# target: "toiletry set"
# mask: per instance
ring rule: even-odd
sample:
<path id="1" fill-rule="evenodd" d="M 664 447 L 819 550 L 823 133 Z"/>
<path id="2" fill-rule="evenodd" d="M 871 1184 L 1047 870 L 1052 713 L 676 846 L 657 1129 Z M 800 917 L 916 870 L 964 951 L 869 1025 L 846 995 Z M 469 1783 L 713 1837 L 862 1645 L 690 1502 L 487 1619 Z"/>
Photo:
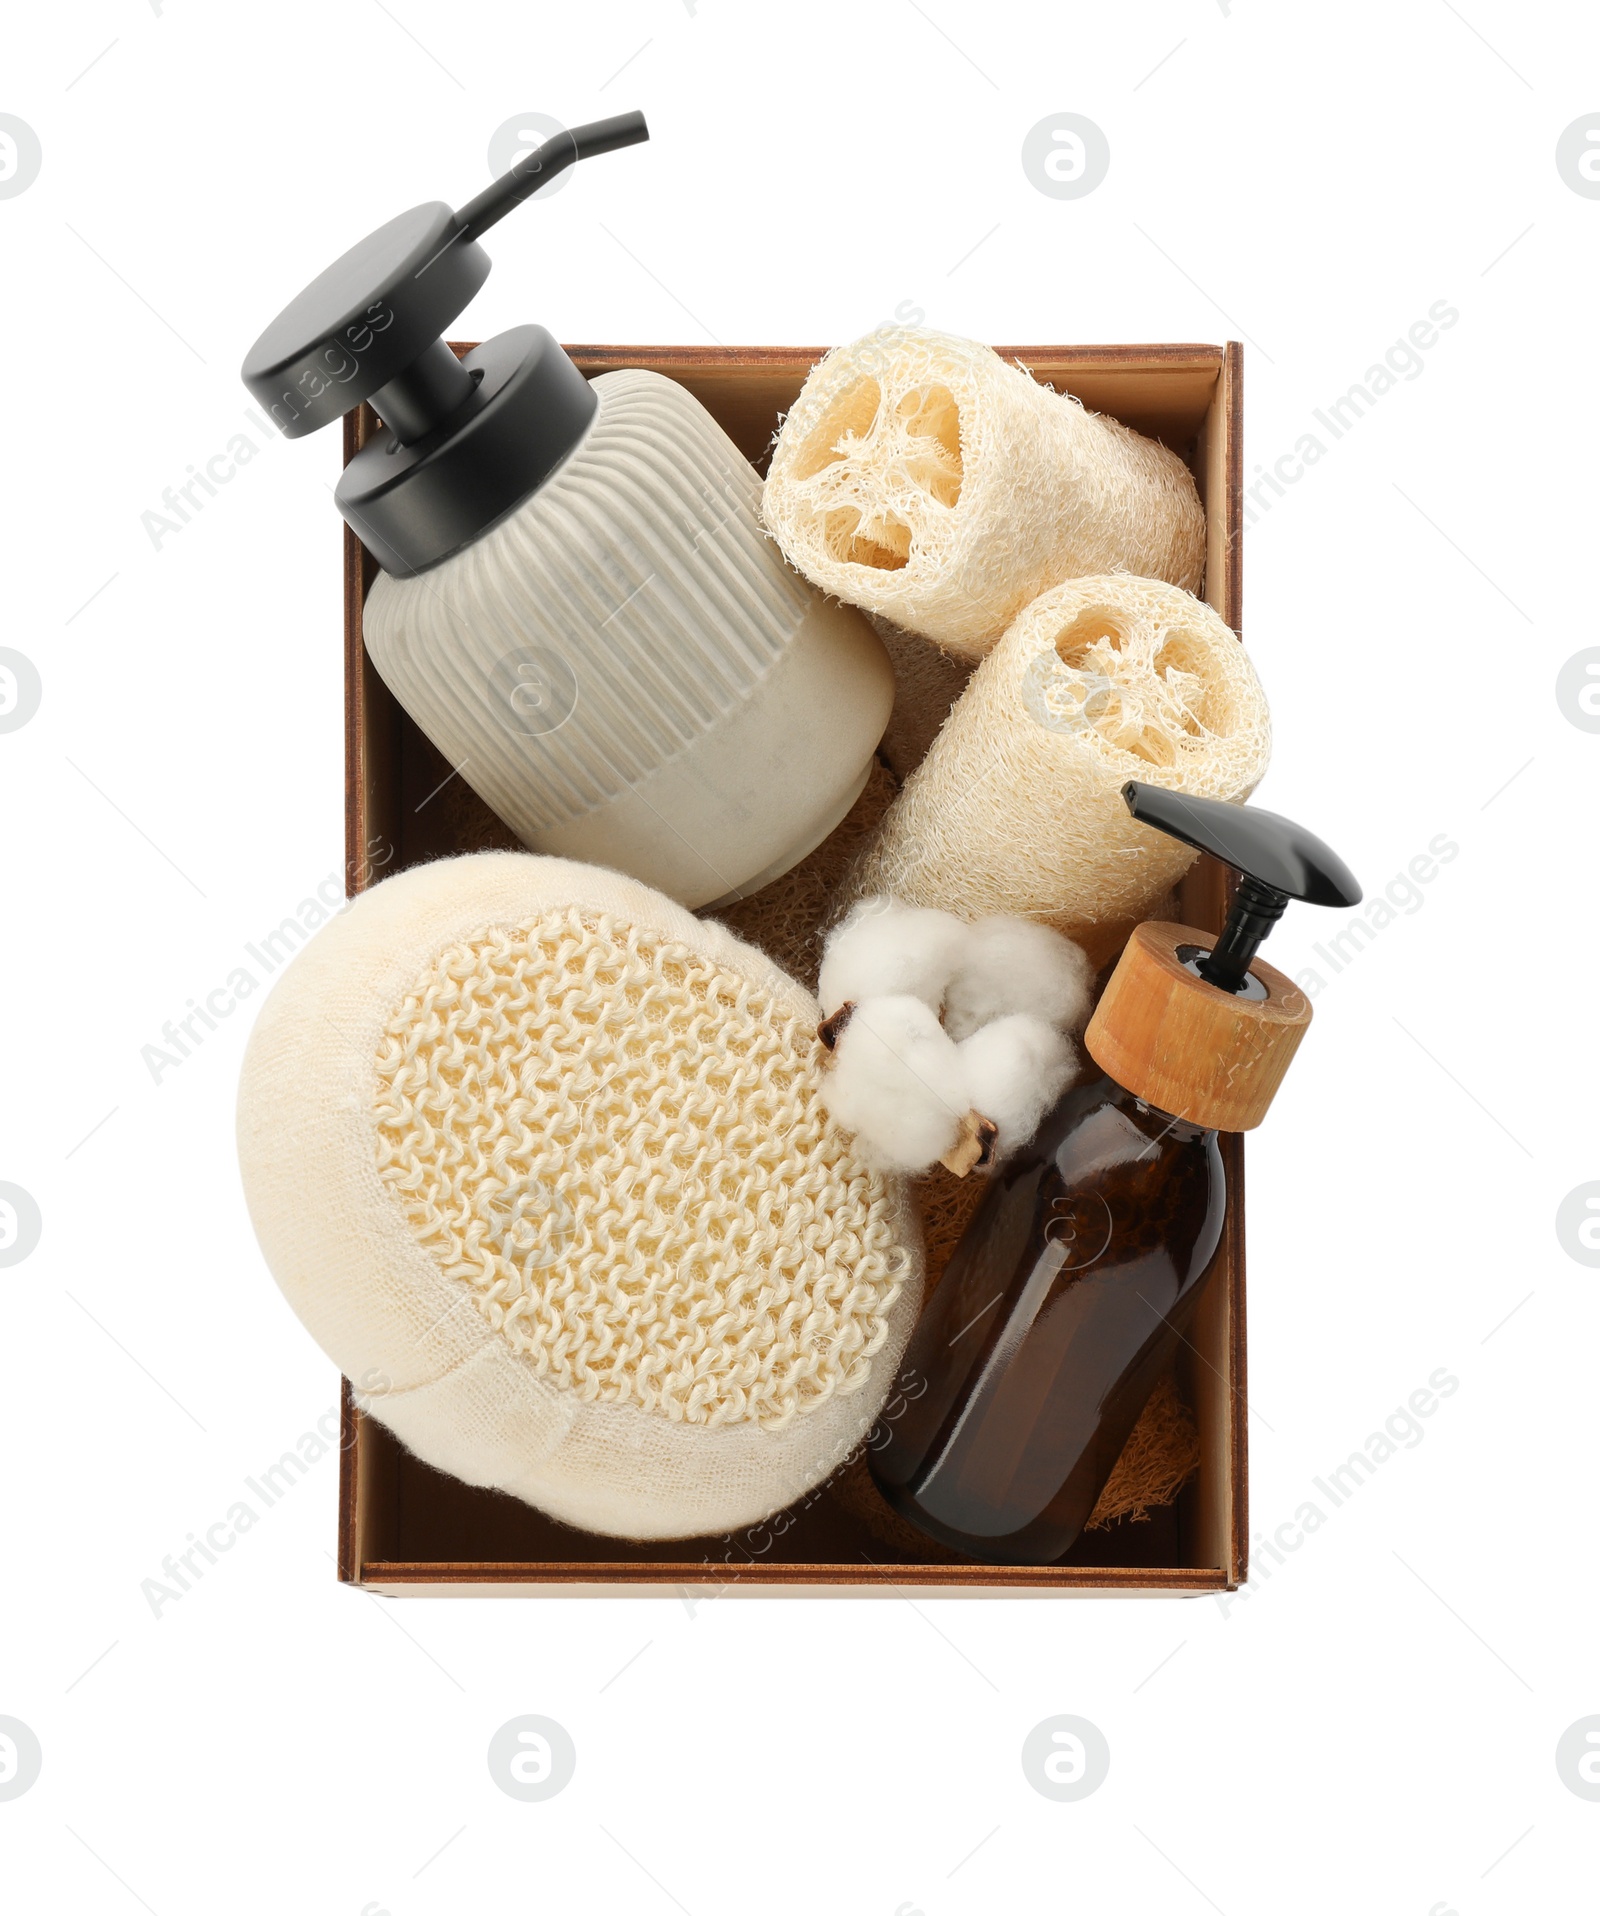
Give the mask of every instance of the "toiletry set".
<path id="1" fill-rule="evenodd" d="M 309 283 L 250 348 L 244 383 L 291 439 L 367 405 L 376 418 L 334 496 L 373 563 L 362 619 L 366 654 L 399 706 L 526 849 L 446 858 L 385 877 L 321 930 L 280 977 L 253 1030 L 239 1088 L 239 1153 L 265 1259 L 296 1312 L 348 1376 L 385 1380 L 362 1407 L 427 1464 L 589 1532 L 636 1541 L 700 1536 L 760 1522 L 834 1479 L 936 1550 L 1001 1565 L 1054 1563 L 1094 1520 L 1136 1429 L 1192 1433 L 1173 1367 L 1212 1269 L 1229 1199 L 1217 1134 L 1258 1126 L 1312 1015 L 1302 993 L 1256 953 L 1289 900 L 1342 908 L 1361 895 L 1340 859 L 1305 829 L 1247 804 L 1271 752 L 1267 701 L 1239 639 L 1202 599 L 1207 525 L 1192 476 L 1174 452 L 1044 386 L 982 345 L 919 328 L 886 327 L 819 360 L 777 435 L 765 481 L 686 386 L 642 368 L 587 377 L 541 326 L 518 326 L 459 356 L 444 337 L 489 273 L 483 234 L 565 168 L 648 139 L 639 113 L 559 132 L 459 209 L 433 202 L 389 220 Z M 1168 922 L 1172 889 L 1202 853 L 1238 874 L 1222 934 Z M 925 1254 L 924 1204 L 974 1186 L 982 1193 L 941 1275 Z"/>

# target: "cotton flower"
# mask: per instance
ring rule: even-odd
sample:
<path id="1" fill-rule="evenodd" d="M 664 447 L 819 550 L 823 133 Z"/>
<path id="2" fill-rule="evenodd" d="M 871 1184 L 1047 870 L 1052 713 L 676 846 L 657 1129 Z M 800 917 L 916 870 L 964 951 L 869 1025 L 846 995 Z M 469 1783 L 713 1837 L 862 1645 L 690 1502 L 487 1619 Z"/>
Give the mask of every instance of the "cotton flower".
<path id="1" fill-rule="evenodd" d="M 822 1087 L 826 1108 L 868 1161 L 879 1169 L 916 1173 L 941 1160 L 960 1172 L 1024 1145 L 1076 1075 L 1077 1063 L 1069 1034 L 1081 1028 L 1088 1011 L 1093 976 L 1086 955 L 1059 934 L 1030 921 L 998 916 L 968 924 L 947 913 L 882 897 L 864 900 L 828 938 L 819 991 L 825 1014 L 819 1034 L 835 1055 Z"/>
<path id="2" fill-rule="evenodd" d="M 1088 1016 L 1094 975 L 1086 955 L 1073 943 L 1048 927 L 1026 919 L 995 915 L 966 926 L 944 994 L 944 1027 L 959 1043 L 992 1020 L 1025 1012 L 1063 1031 L 1080 1031 Z"/>
<path id="3" fill-rule="evenodd" d="M 906 994 L 919 998 L 937 1015 L 960 951 L 971 929 L 954 915 L 930 908 L 910 907 L 884 896 L 863 899 L 828 937 L 819 979 L 819 994 L 825 1015 L 832 1015 L 842 1004 L 872 997 Z"/>
<path id="4" fill-rule="evenodd" d="M 903 994 L 869 999 L 856 1004 L 836 1036 L 833 1063 L 823 1077 L 822 1100 L 839 1126 L 855 1135 L 859 1151 L 877 1169 L 910 1173 L 923 1171 L 953 1148 L 970 1107 L 965 1066 L 960 1051 L 940 1026 L 937 1016 L 920 998 Z"/>
<path id="5" fill-rule="evenodd" d="M 1021 1013 L 1001 1017 L 983 1026 L 956 1046 L 972 1108 L 998 1125 L 997 1153 L 1006 1156 L 1033 1136 L 1043 1116 L 1057 1101 L 1076 1076 L 1077 1062 L 1070 1041 L 1055 1027 L 1032 1015 Z"/>

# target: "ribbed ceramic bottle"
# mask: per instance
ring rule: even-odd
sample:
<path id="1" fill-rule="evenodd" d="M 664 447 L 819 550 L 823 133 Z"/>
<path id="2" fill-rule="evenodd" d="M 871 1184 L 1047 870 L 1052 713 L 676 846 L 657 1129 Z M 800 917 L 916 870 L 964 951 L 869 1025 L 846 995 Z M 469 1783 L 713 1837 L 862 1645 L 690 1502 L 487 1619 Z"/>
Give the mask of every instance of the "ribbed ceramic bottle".
<path id="1" fill-rule="evenodd" d="M 626 369 L 594 380 L 598 411 L 564 464 L 509 516 L 444 562 L 406 579 L 380 572 L 365 603 L 365 647 L 386 684 L 443 754 L 530 849 L 618 868 L 693 907 L 746 893 L 790 867 L 833 829 L 860 793 L 893 700 L 893 677 L 882 645 L 859 614 L 821 596 L 788 567 L 759 522 L 760 479 L 735 445 L 688 390 L 654 372 Z"/>

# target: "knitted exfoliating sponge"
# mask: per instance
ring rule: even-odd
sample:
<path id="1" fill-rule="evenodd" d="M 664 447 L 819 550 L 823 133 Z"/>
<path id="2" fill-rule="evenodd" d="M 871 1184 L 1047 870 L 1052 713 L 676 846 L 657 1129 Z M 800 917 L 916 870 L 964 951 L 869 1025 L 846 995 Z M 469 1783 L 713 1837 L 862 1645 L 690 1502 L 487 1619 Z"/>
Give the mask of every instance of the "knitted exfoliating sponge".
<path id="1" fill-rule="evenodd" d="M 788 559 L 815 585 L 971 660 L 980 659 L 1028 602 L 1067 578 L 1126 570 L 1199 590 L 1204 566 L 1205 521 L 1194 480 L 1170 450 L 1050 389 L 982 344 L 923 329 L 886 327 L 829 354 L 813 369 L 779 433 L 763 495 L 763 517 Z"/>
<path id="2" fill-rule="evenodd" d="M 1195 852 L 1129 816 L 1120 792 L 1134 778 L 1199 796 L 1241 802 L 1266 770 L 1270 749 L 1269 711 L 1254 670 L 1236 635 L 1211 608 L 1168 583 L 1114 575 L 1070 581 L 1033 602 L 978 668 L 920 766 L 910 777 L 846 882 L 846 900 L 879 892 L 970 918 L 999 913 L 1036 918 L 1062 931 L 1102 964 L 1194 861 Z"/>
<path id="3" fill-rule="evenodd" d="M 364 1406 L 427 1462 L 472 1484 L 498 1487 L 580 1528 L 639 1540 L 718 1532 L 762 1519 L 827 1477 L 868 1431 L 891 1382 L 921 1296 L 921 1240 L 904 1186 L 866 1170 L 822 1110 L 816 1001 L 756 951 L 621 875 L 556 859 L 495 852 L 426 864 L 381 883 L 320 932 L 275 986 L 252 1035 L 240 1084 L 239 1143 L 247 1200 L 268 1264 L 299 1316 L 342 1369 L 373 1391 Z"/>

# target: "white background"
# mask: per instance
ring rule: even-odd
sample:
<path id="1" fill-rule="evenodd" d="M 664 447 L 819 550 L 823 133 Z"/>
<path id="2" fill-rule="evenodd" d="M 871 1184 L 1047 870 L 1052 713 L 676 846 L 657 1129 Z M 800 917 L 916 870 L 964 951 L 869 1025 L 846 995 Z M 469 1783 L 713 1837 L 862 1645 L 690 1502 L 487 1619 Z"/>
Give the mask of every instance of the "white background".
<path id="1" fill-rule="evenodd" d="M 1557 1204 L 1600 1172 L 1595 1110 L 1593 798 L 1600 743 L 1557 704 L 1558 668 L 1592 643 L 1597 202 L 1562 181 L 1557 136 L 1600 104 L 1593 11 L 1485 0 L 1359 0 L 1337 7 L 1157 0 L 1135 9 L 962 0 L 642 0 L 596 8 L 363 0 L 80 2 L 12 12 L 0 101 L 39 135 L 41 174 L 0 206 L 5 363 L 3 643 L 38 666 L 42 707 L 3 737 L 6 1086 L 0 1176 L 34 1194 L 45 1220 L 38 1250 L 1 1273 L 0 1708 L 39 1737 L 41 1779 L 0 1809 L 6 1906 L 96 1912 L 602 1910 L 948 1912 L 972 1910 L 1520 1912 L 1581 1906 L 1600 1816 L 1556 1771 L 1561 1731 L 1596 1711 L 1593 1357 L 1600 1276 L 1562 1249 Z M 338 434 L 269 446 L 159 550 L 140 518 L 243 427 L 242 351 L 289 294 L 360 234 L 411 203 L 479 191 L 491 132 L 529 110 L 571 122 L 643 106 L 653 143 L 595 165 L 493 235 L 494 274 L 461 331 L 539 320 L 566 340 L 830 343 L 898 315 L 1007 341 L 1247 340 L 1247 461 L 1270 463 L 1440 299 L 1461 318 L 1246 535 L 1246 636 L 1274 704 L 1278 756 L 1261 798 L 1327 834 L 1375 893 L 1443 832 L 1460 853 L 1318 998 L 1316 1027 L 1249 1160 L 1252 1520 L 1270 1532 L 1441 1365 L 1460 1389 L 1315 1535 L 1232 1602 L 383 1602 L 335 1584 L 332 1454 L 186 1595 L 154 1616 L 140 1585 L 335 1401 L 336 1377 L 282 1302 L 253 1244 L 233 1165 L 232 1097 L 251 1004 L 156 1084 L 140 1052 L 342 861 Z M 490 1734 L 524 1711 L 556 1717 L 577 1743 L 576 1780 L 546 1804 L 512 1802 L 487 1773 Z M 1048 1802 L 1022 1774 L 1024 1734 L 1057 1712 L 1091 1718 L 1111 1745 L 1109 1780 L 1081 1803 Z M 1088 198 L 1046 198 L 1022 171 L 1024 134 L 1064 110 L 1105 129 L 1111 172 Z M 1295 969 L 1332 922 L 1301 908 L 1271 954 Z"/>

